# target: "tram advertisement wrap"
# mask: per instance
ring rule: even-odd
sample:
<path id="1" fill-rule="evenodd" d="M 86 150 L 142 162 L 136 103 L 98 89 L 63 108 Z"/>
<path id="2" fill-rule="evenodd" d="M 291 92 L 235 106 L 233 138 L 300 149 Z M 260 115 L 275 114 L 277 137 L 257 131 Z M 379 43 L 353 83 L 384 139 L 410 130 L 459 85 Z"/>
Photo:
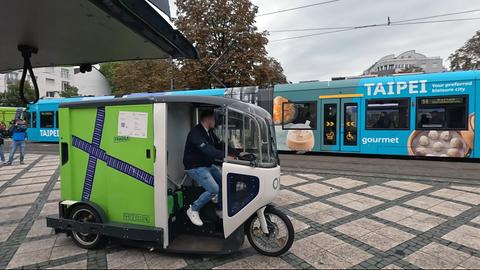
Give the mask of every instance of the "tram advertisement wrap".
<path id="1" fill-rule="evenodd" d="M 313 151 L 354 152 L 355 148 L 349 146 L 357 145 L 360 154 L 402 155 L 436 157 L 474 157 L 479 155 L 474 153 L 475 143 L 475 108 L 477 101 L 475 90 L 478 84 L 467 71 L 459 73 L 410 75 L 398 77 L 367 78 L 355 81 L 354 91 L 337 88 L 331 83 L 328 88 L 320 82 L 283 86 L 276 88 L 273 109 L 273 115 L 279 150 L 301 153 Z M 358 121 L 347 120 L 348 109 L 352 101 L 352 97 L 356 97 L 358 104 Z M 329 120 L 324 100 L 328 100 L 328 104 L 335 104 L 335 117 Z M 352 133 L 348 125 L 353 122 L 358 136 L 353 142 L 347 142 L 348 134 Z M 329 143 L 329 138 L 336 142 Z M 337 144 L 336 148 L 328 146 Z"/>

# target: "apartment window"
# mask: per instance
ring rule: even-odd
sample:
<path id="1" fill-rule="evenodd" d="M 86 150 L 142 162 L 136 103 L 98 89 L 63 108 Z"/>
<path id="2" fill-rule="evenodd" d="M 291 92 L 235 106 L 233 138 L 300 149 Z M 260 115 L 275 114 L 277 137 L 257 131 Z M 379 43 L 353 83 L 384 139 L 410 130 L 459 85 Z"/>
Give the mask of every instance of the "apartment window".
<path id="1" fill-rule="evenodd" d="M 61 71 L 61 77 L 67 79 L 69 78 L 69 70 L 64 68 L 62 68 Z"/>
<path id="2" fill-rule="evenodd" d="M 68 86 L 70 85 L 69 82 L 65 81 L 62 81 L 62 91 L 65 91 Z"/>
<path id="3" fill-rule="evenodd" d="M 46 87 L 51 89 L 54 88 L 55 84 L 55 80 L 50 78 L 46 78 Z"/>
<path id="4" fill-rule="evenodd" d="M 468 97 L 464 95 L 460 96 L 449 96 L 439 97 L 419 98 L 417 101 L 417 129 L 429 129 L 452 130 L 468 130 Z"/>
<path id="5" fill-rule="evenodd" d="M 55 97 L 56 91 L 47 91 L 46 93 L 46 97 L 50 98 L 54 98 Z"/>
<path id="6" fill-rule="evenodd" d="M 407 98 L 403 99 L 381 99 L 367 100 L 367 114 L 366 129 L 382 130 L 405 129 L 409 129 L 409 119 L 410 113 L 409 109 L 410 99 Z"/>

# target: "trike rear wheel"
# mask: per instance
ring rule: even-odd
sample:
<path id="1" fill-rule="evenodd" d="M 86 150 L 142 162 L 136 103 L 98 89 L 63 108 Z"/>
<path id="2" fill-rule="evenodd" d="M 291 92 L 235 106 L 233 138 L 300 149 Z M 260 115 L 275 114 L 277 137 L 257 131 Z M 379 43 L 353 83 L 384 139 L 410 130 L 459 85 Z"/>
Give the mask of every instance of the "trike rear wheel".
<path id="1" fill-rule="evenodd" d="M 95 209 L 87 205 L 79 205 L 74 207 L 70 213 L 70 218 L 78 222 L 99 223 L 103 223 L 100 216 Z M 88 233 L 84 233 L 72 231 L 71 234 L 73 240 L 76 245 L 82 248 L 87 249 L 95 249 L 101 246 L 103 243 L 104 238 L 99 234 Z"/>
<path id="2" fill-rule="evenodd" d="M 245 223 L 245 230 L 250 244 L 260 253 L 267 256 L 278 256 L 283 254 L 289 250 L 293 243 L 294 239 L 294 228 L 289 218 L 283 213 L 277 209 L 268 205 L 264 212 L 269 233 L 265 234 L 262 230 L 258 216 L 255 214 Z"/>

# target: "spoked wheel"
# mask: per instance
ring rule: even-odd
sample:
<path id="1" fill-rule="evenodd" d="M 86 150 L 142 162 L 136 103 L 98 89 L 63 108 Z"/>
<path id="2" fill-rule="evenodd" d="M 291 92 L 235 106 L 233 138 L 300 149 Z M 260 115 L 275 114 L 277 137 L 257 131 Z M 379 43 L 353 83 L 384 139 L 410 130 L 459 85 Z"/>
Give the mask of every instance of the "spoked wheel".
<path id="1" fill-rule="evenodd" d="M 252 216 L 245 225 L 247 237 L 251 245 L 260 253 L 267 256 L 279 256 L 289 250 L 293 243 L 294 239 L 294 231 L 292 223 L 286 215 L 278 210 L 271 206 L 268 206 L 264 213 L 266 220 L 269 233 L 265 234 L 261 228 L 260 221 L 257 215 Z"/>
<path id="2" fill-rule="evenodd" d="M 79 205 L 72 210 L 71 215 L 71 219 L 78 222 L 101 223 L 102 221 L 99 214 L 93 208 L 86 205 Z M 97 248 L 101 245 L 103 241 L 103 237 L 98 234 L 88 233 L 84 233 L 72 231 L 72 238 L 75 244 L 82 248 L 87 249 L 93 249 Z"/>

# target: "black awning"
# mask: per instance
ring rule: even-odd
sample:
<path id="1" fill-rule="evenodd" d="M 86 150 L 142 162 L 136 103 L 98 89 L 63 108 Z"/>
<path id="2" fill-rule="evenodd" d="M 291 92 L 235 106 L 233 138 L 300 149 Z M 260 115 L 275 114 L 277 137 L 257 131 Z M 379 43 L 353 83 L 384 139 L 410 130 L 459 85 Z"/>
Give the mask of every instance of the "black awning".
<path id="1" fill-rule="evenodd" d="M 93 64 L 105 62 L 142 59 L 185 58 L 198 58 L 197 52 L 191 43 L 168 23 L 168 16 L 163 16 L 153 6 L 165 11 L 167 6 L 162 2 L 167 0 L 159 0 L 151 2 L 146 0 L 6 0 L 0 2 L 0 71 L 16 70 L 23 67 L 23 59 L 17 45 L 26 45 L 38 49 L 38 53 L 31 56 L 32 67 L 68 65 Z"/>

